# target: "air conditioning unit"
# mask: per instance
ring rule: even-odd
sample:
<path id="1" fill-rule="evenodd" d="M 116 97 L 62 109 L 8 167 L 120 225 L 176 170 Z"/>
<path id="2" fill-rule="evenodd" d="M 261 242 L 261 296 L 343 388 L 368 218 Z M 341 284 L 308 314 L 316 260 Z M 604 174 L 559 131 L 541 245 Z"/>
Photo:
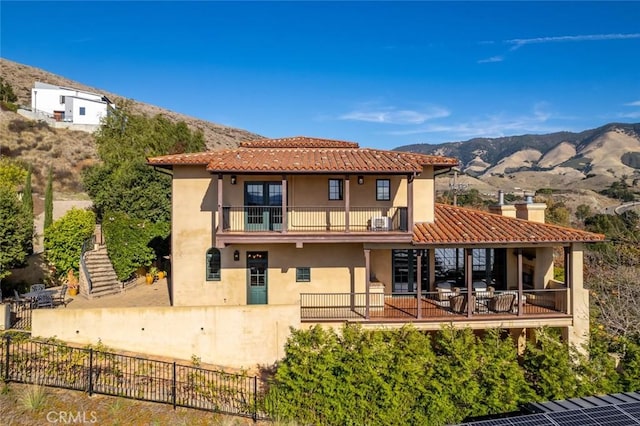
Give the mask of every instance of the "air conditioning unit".
<path id="1" fill-rule="evenodd" d="M 371 220 L 371 229 L 375 231 L 387 231 L 391 229 L 391 218 L 389 217 L 379 216 L 377 217 L 372 217 Z"/>

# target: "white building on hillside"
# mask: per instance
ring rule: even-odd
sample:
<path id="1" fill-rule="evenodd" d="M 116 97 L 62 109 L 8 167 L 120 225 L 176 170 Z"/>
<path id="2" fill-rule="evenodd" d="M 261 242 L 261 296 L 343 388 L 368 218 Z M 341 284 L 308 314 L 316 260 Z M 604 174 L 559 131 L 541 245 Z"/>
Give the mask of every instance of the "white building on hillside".
<path id="1" fill-rule="evenodd" d="M 42 113 L 53 118 L 58 121 L 62 121 L 75 124 L 83 124 L 96 125 L 100 124 L 100 120 L 108 114 L 110 108 L 115 108 L 115 106 L 106 96 L 99 94 L 81 90 L 39 82 L 35 82 L 32 92 L 32 111 L 35 113 Z"/>

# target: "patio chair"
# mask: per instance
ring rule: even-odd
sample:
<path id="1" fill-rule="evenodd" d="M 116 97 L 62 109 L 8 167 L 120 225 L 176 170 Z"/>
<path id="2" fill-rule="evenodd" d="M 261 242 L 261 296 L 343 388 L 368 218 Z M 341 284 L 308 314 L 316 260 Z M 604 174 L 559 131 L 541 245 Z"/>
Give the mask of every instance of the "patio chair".
<path id="1" fill-rule="evenodd" d="M 63 304 L 66 308 L 66 293 L 68 288 L 68 284 L 63 284 L 58 292 L 54 295 L 53 299 L 54 305 L 58 305 Z"/>
<path id="2" fill-rule="evenodd" d="M 467 305 L 468 301 L 467 294 L 459 294 L 449 298 L 450 304 L 450 308 L 454 313 L 463 314 L 467 314 Z M 475 306 L 476 300 L 475 296 L 472 295 L 470 298 L 472 306 Z"/>
<path id="3" fill-rule="evenodd" d="M 34 284 L 30 286 L 30 292 L 34 293 L 44 291 L 45 289 L 45 284 Z"/>
<path id="4" fill-rule="evenodd" d="M 34 304 L 36 308 L 41 308 L 45 307 L 52 308 L 54 307 L 53 303 L 53 299 L 50 293 L 46 292 L 40 292 L 37 296 Z"/>
<path id="5" fill-rule="evenodd" d="M 489 310 L 496 313 L 503 312 L 511 312 L 514 308 L 514 304 L 516 299 L 516 295 L 511 293 L 503 293 L 493 297 L 489 300 L 487 305 Z"/>
<path id="6" fill-rule="evenodd" d="M 438 287 L 437 290 L 436 303 L 440 306 L 446 307 L 450 306 L 450 297 L 454 296 L 459 294 L 459 289 L 455 288 L 454 290 L 443 288 Z"/>

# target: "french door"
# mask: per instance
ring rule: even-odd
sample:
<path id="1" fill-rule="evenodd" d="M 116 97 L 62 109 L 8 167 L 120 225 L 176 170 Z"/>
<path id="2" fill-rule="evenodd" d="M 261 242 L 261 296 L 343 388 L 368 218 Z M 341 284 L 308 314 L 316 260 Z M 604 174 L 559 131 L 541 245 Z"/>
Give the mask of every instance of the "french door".
<path id="1" fill-rule="evenodd" d="M 392 264 L 393 272 L 392 293 L 415 293 L 417 290 L 417 281 L 418 277 L 417 264 L 417 258 L 419 250 L 405 249 L 401 250 L 392 250 Z M 429 272 L 428 257 L 423 255 L 421 273 L 421 285 L 422 291 L 429 291 Z"/>
<path id="2" fill-rule="evenodd" d="M 245 230 L 250 231 L 260 231 L 281 230 L 282 226 L 282 186 L 280 182 L 245 182 Z"/>

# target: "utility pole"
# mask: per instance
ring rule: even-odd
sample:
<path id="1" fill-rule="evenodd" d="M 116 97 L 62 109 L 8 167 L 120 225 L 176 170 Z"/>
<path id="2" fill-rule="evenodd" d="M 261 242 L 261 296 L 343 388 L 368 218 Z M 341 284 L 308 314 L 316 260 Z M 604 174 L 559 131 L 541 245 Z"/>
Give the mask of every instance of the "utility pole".
<path id="1" fill-rule="evenodd" d="M 453 196 L 453 205 L 457 207 L 457 198 L 458 192 L 466 189 L 468 185 L 464 184 L 458 184 L 457 180 L 458 174 L 458 170 L 454 168 L 450 174 L 450 180 L 449 187 L 451 192 Z"/>

